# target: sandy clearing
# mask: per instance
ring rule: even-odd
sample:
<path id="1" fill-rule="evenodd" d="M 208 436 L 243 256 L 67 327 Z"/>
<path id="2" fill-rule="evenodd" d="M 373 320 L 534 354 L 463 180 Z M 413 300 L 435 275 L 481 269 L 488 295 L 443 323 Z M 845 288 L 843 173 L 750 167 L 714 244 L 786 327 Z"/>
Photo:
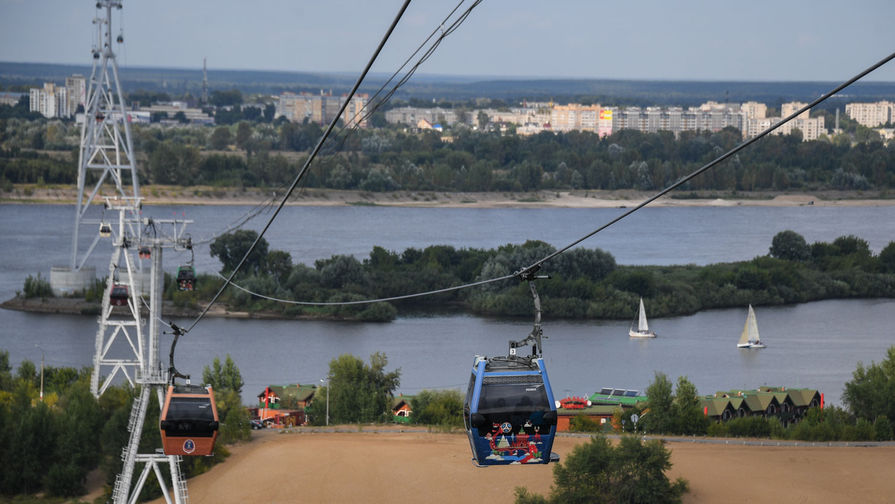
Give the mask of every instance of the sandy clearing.
<path id="1" fill-rule="evenodd" d="M 318 503 L 382 503 L 396 501 L 438 503 L 472 502 L 513 503 L 513 488 L 521 486 L 546 495 L 553 481 L 551 468 L 545 466 L 476 468 L 471 464 L 468 444 L 464 434 L 424 433 L 279 433 L 267 431 L 254 433 L 252 442 L 234 447 L 229 461 L 189 481 L 189 500 L 195 504 L 252 502 L 271 503 L 301 502 Z M 690 481 L 691 492 L 684 498 L 684 503 L 843 502 L 885 503 L 895 499 L 895 447 L 771 447 L 670 443 L 673 466 L 670 477 L 683 477 Z M 575 446 L 588 440 L 582 437 L 561 437 L 555 443 L 556 452 L 569 454 Z"/>

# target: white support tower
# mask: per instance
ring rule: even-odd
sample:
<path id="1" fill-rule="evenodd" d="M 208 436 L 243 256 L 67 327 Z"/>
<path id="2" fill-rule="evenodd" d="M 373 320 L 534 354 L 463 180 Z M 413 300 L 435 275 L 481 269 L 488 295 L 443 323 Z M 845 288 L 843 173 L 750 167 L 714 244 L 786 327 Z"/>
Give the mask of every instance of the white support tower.
<path id="1" fill-rule="evenodd" d="M 139 454 L 139 446 L 145 425 L 151 390 L 155 389 L 162 407 L 169 376 L 159 359 L 159 322 L 162 318 L 162 299 L 164 276 L 162 265 L 162 253 L 164 248 L 183 250 L 191 247 L 190 239 L 185 233 L 186 225 L 193 221 L 144 219 L 135 222 L 124 218 L 127 205 L 117 208 L 113 199 L 108 206 L 119 211 L 119 233 L 115 240 L 119 246 L 113 258 L 97 336 L 92 386 L 95 394 L 101 395 L 118 373 L 122 373 L 130 383 L 140 388 L 140 392 L 133 405 L 128 427 L 130 439 L 121 456 L 124 463 L 113 490 L 113 502 L 117 504 L 135 504 L 148 477 L 154 474 L 168 504 L 186 504 L 188 500 L 187 486 L 180 473 L 180 457 L 165 455 L 160 448 L 153 453 Z M 115 265 L 119 257 L 124 257 L 124 265 L 128 278 L 133 279 L 136 273 L 131 254 L 138 251 L 141 260 L 151 260 L 148 312 L 148 330 L 143 332 L 142 308 L 146 305 L 133 282 L 127 285 L 129 292 L 126 311 L 122 306 L 115 307 L 109 302 L 111 290 L 115 285 Z M 126 358 L 111 359 L 107 355 L 114 349 L 116 340 L 126 341 L 117 345 L 117 349 L 125 348 Z M 162 475 L 161 464 L 168 464 L 172 489 L 168 489 Z M 137 464 L 143 464 L 143 468 L 135 483 L 133 478 Z M 141 238 L 128 241 L 129 231 L 135 229 Z M 99 378 L 104 370 L 111 370 L 100 387 Z M 119 282 L 125 273 L 120 266 L 117 277 Z"/>
<path id="2" fill-rule="evenodd" d="M 112 9 L 122 9 L 122 0 L 96 0 L 97 14 L 93 21 L 96 28 L 96 45 L 92 48 L 93 66 L 87 89 L 84 121 L 82 125 L 78 172 L 78 193 L 75 209 L 71 254 L 68 266 L 57 266 L 52 268 L 50 277 L 51 285 L 57 294 L 71 293 L 91 286 L 95 277 L 95 269 L 84 265 L 100 239 L 96 228 L 103 223 L 88 215 L 91 205 L 100 194 L 102 186 L 107 183 L 114 185 L 116 196 L 139 200 L 139 185 L 127 112 L 120 85 L 117 62 L 113 47 L 112 24 Z M 80 250 L 79 237 L 82 230 L 97 234 L 85 251 Z M 131 208 L 134 218 L 140 208 Z M 94 185 L 89 192 L 85 191 L 88 184 Z M 122 40 L 123 35 L 118 35 L 117 40 Z"/>

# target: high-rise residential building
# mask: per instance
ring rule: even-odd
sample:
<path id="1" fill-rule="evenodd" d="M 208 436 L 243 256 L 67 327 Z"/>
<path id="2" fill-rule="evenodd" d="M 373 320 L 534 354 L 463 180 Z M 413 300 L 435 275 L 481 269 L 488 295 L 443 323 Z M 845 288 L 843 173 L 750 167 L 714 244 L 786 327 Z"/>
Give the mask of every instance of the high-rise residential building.
<path id="1" fill-rule="evenodd" d="M 726 127 L 733 127 L 742 131 L 744 126 L 744 114 L 740 111 L 738 106 L 709 102 L 698 107 L 692 107 L 685 111 L 679 107 L 648 107 L 644 109 L 637 107 L 627 107 L 614 113 L 612 119 L 612 130 L 627 129 L 634 129 L 645 132 L 671 131 L 676 135 L 684 131 L 694 131 L 699 130 L 718 131 Z"/>
<path id="2" fill-rule="evenodd" d="M 452 126 L 458 122 L 458 118 L 456 112 L 452 109 L 446 109 L 438 107 L 429 108 L 403 107 L 399 107 L 386 111 L 385 116 L 387 122 L 395 124 L 400 124 L 417 125 L 420 120 L 425 120 L 431 124 L 440 124 L 443 126 Z"/>
<path id="3" fill-rule="evenodd" d="M 781 104 L 781 117 L 783 118 L 787 117 L 808 104 L 800 102 L 789 102 Z M 810 110 L 807 110 L 797 116 L 797 119 L 809 119 L 810 115 Z"/>
<path id="4" fill-rule="evenodd" d="M 772 134 L 779 135 L 786 135 L 791 134 L 794 129 L 799 129 L 802 134 L 802 140 L 807 141 L 816 140 L 822 134 L 828 134 L 825 125 L 825 119 L 823 116 L 814 118 L 803 118 L 801 113 L 798 117 L 781 126 L 772 132 Z M 745 135 L 748 139 L 757 135 L 781 121 L 783 117 L 767 117 L 750 119 L 746 123 Z M 794 111 L 801 107 L 797 107 Z"/>
<path id="5" fill-rule="evenodd" d="M 884 101 L 873 103 L 854 103 L 846 104 L 845 109 L 846 115 L 860 124 L 867 127 L 877 127 L 889 123 L 895 122 L 895 103 Z"/>
<path id="6" fill-rule="evenodd" d="M 68 99 L 68 116 L 74 116 L 76 113 L 79 105 L 86 109 L 86 81 L 85 77 L 79 74 L 74 74 L 71 76 L 66 78 L 65 86 Z"/>
<path id="7" fill-rule="evenodd" d="M 364 109 L 370 96 L 365 93 L 359 93 L 354 95 L 346 107 L 342 115 L 342 120 L 344 127 L 354 127 L 355 125 L 359 127 L 367 127 L 368 121 L 364 117 L 365 111 Z M 348 96 L 343 94 L 340 101 L 340 106 Z"/>
<path id="8" fill-rule="evenodd" d="M 30 111 L 38 112 L 48 118 L 59 117 L 70 117 L 66 88 L 57 86 L 53 83 L 44 83 L 43 88 L 30 88 Z"/>
<path id="9" fill-rule="evenodd" d="M 555 105 L 552 109 L 550 122 L 553 130 L 563 132 L 576 130 L 583 131 L 597 132 L 601 107 L 596 105 L 567 104 L 569 105 Z"/>
<path id="10" fill-rule="evenodd" d="M 747 119 L 761 119 L 767 117 L 767 104 L 756 102 L 749 101 L 751 102 L 745 102 L 740 105 L 740 109 L 744 114 Z"/>
<path id="11" fill-rule="evenodd" d="M 298 94 L 289 92 L 285 92 L 280 95 L 276 104 L 275 117 L 284 117 L 291 122 L 302 122 L 306 120 L 322 125 L 329 123 L 338 112 L 348 95 L 333 96 L 331 92 L 321 92 L 317 94 L 303 92 Z M 363 114 L 361 111 L 369 98 L 367 94 L 356 94 L 343 113 L 342 119 L 346 126 L 356 120 L 361 120 Z M 362 120 L 360 126 L 365 127 L 366 121 Z"/>

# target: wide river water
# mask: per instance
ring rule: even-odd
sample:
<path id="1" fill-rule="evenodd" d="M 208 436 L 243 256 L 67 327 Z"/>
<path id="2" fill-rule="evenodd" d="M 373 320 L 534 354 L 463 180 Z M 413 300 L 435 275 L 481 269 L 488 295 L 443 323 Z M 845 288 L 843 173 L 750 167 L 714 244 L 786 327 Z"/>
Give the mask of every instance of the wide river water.
<path id="1" fill-rule="evenodd" d="M 839 404 L 844 382 L 849 381 L 858 362 L 880 361 L 895 340 L 895 299 L 833 300 L 793 306 L 757 307 L 759 329 L 769 348 L 755 352 L 735 348 L 747 309 L 713 310 L 689 316 L 649 320 L 659 338 L 635 342 L 626 335 L 631 321 L 557 321 L 544 312 L 545 358 L 556 395 L 587 395 L 605 386 L 643 390 L 659 371 L 673 379 L 686 375 L 704 395 L 723 389 L 779 385 L 818 388 L 828 401 Z M 508 339 L 521 339 L 530 331 L 530 320 L 501 320 L 462 315 L 404 316 L 386 324 L 309 321 L 242 320 L 207 318 L 177 344 L 177 367 L 196 376 L 215 357 L 232 356 L 246 380 L 242 399 L 247 403 L 268 384 L 316 383 L 326 374 L 330 360 L 346 352 L 365 359 L 378 350 L 389 357 L 389 369 L 401 368 L 400 392 L 412 394 L 424 389 L 463 388 L 474 354 L 506 354 Z M 537 238 L 560 248 L 617 216 L 621 209 L 516 209 L 349 207 L 286 207 L 266 235 L 270 248 L 290 252 L 294 261 L 307 263 L 339 253 L 365 258 L 375 244 L 394 251 L 439 244 L 463 248 L 490 248 Z M 749 259 L 767 253 L 773 235 L 790 228 L 811 241 L 830 241 L 848 233 L 864 238 L 876 254 L 895 237 L 895 206 L 841 207 L 733 207 L 647 207 L 581 244 L 610 252 L 620 264 L 705 264 Z M 11 298 L 29 273 L 48 276 L 50 266 L 67 264 L 71 248 L 72 205 L 0 205 L 0 299 Z M 9 351 L 13 367 L 25 359 L 38 363 L 43 349 L 48 366 L 91 366 L 97 325 L 95 316 L 41 315 L 0 309 L 0 349 Z M 186 218 L 196 221 L 188 228 L 196 242 L 220 232 L 251 208 L 238 206 L 147 207 L 143 214 L 157 218 Z M 196 246 L 195 263 L 200 273 L 221 268 L 205 245 Z M 108 269 L 108 250 L 97 249 L 90 262 L 102 277 Z M 165 269 L 172 272 L 190 257 L 167 251 Z M 268 216 L 262 213 L 246 227 L 260 230 Z M 162 354 L 166 355 L 171 336 L 162 335 Z"/>

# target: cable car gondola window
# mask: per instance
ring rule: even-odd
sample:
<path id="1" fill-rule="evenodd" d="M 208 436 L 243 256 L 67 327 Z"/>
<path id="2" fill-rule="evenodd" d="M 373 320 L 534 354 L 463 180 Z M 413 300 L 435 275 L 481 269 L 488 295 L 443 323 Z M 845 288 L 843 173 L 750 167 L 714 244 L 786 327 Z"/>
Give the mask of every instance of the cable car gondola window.
<path id="1" fill-rule="evenodd" d="M 215 422 L 210 400 L 206 398 L 190 398 L 180 397 L 171 400 L 168 409 L 164 429 L 168 435 L 179 436 L 211 437 L 216 430 Z"/>
<path id="2" fill-rule="evenodd" d="M 483 414 L 492 413 L 502 413 L 516 411 L 522 409 L 530 411 L 548 411 L 550 407 L 542 380 L 539 376 L 526 376 L 514 377 L 485 377 L 478 412 Z"/>

